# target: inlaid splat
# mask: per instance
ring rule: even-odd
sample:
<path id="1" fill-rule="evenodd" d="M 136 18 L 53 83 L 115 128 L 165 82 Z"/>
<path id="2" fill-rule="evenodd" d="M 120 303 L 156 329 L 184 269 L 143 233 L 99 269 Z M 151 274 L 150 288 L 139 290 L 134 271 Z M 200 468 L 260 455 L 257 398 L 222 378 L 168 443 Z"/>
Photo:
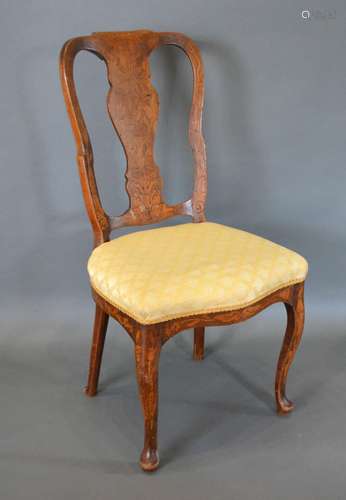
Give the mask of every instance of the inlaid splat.
<path id="1" fill-rule="evenodd" d="M 114 126 L 124 147 L 127 160 L 126 176 L 127 180 L 126 187 L 130 200 L 130 210 L 149 214 L 153 207 L 159 206 L 163 201 L 161 193 L 162 183 L 159 170 L 154 160 L 154 148 L 155 132 L 158 119 L 159 105 L 158 95 L 150 80 L 149 56 L 153 47 L 153 43 L 146 43 L 147 38 L 146 34 L 142 35 L 142 42 L 125 34 L 115 37 L 112 50 L 114 55 L 108 66 L 108 76 L 111 87 L 108 96 L 108 110 Z"/>

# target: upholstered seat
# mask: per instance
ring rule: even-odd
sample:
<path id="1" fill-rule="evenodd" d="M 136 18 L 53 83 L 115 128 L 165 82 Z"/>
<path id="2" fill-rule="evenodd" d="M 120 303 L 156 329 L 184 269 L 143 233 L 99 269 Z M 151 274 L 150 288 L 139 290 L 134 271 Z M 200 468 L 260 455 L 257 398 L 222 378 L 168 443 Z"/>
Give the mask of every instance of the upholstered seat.
<path id="1" fill-rule="evenodd" d="M 296 253 L 268 240 L 241 230 L 210 222 L 190 223 L 168 227 L 136 232 L 102 244 L 93 251 L 88 263 L 88 270 L 92 286 L 104 299 L 142 324 L 152 324 L 170 319 L 210 312 L 232 310 L 245 307 L 284 287 L 304 281 L 308 267 L 306 260 Z"/>

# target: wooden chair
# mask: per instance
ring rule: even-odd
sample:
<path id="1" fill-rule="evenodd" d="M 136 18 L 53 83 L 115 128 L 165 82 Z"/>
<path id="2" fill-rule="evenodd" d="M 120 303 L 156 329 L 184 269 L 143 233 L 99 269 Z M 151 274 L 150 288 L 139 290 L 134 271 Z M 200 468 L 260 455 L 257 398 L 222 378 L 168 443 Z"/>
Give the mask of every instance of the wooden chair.
<path id="1" fill-rule="evenodd" d="M 278 414 L 287 414 L 294 406 L 285 396 L 287 374 L 302 335 L 304 319 L 304 282 L 307 272 L 307 264 L 304 257 L 262 238 L 236 229 L 206 221 L 204 212 L 207 190 L 206 154 L 201 124 L 204 88 L 202 60 L 197 46 L 183 34 L 141 30 L 130 32 L 103 32 L 68 40 L 62 49 L 60 66 L 62 88 L 77 147 L 77 160 L 85 204 L 94 234 L 94 249 L 88 263 L 92 292 L 96 307 L 87 390 L 88 397 L 96 395 L 108 319 L 110 315 L 123 326 L 134 342 L 137 377 L 144 416 L 144 447 L 140 457 L 140 465 L 146 472 L 158 468 L 157 433 L 158 409 L 158 375 L 160 351 L 166 341 L 183 330 L 194 328 L 193 358 L 200 361 L 204 354 L 204 327 L 231 324 L 246 320 L 276 302 L 284 302 L 288 317 L 287 327 L 277 366 L 275 392 Z M 175 205 L 166 204 L 162 192 L 162 181 L 154 157 L 154 140 L 159 108 L 158 96 L 150 80 L 149 57 L 152 51 L 162 45 L 173 45 L 181 48 L 191 62 L 193 76 L 193 94 L 189 125 L 189 137 L 194 159 L 194 184 L 192 198 Z M 127 161 L 126 188 L 129 198 L 129 207 L 121 216 L 109 216 L 102 207 L 94 174 L 92 147 L 76 94 L 73 76 L 73 65 L 76 54 L 82 50 L 93 52 L 106 62 L 110 87 L 107 100 L 109 115 L 125 151 Z M 191 216 L 193 222 L 179 225 L 136 232 L 110 241 L 111 230 L 126 226 L 139 226 L 158 222 L 179 215 Z"/>

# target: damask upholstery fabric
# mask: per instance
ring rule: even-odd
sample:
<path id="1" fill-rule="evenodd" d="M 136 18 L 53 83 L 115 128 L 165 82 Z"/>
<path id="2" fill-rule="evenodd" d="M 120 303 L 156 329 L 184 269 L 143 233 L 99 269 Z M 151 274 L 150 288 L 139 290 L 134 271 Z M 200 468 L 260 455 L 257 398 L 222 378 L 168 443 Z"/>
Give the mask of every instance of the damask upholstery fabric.
<path id="1" fill-rule="evenodd" d="M 308 270 L 308 264 L 302 256 L 270 241 L 250 233 L 230 227 L 210 222 L 188 223 L 176 226 L 139 231 L 102 244 L 93 251 L 88 262 L 88 268 L 91 284 L 95 291 L 110 303 L 142 324 L 152 324 L 175 318 L 210 312 L 233 310 L 245 307 L 284 287 L 304 281 Z"/>

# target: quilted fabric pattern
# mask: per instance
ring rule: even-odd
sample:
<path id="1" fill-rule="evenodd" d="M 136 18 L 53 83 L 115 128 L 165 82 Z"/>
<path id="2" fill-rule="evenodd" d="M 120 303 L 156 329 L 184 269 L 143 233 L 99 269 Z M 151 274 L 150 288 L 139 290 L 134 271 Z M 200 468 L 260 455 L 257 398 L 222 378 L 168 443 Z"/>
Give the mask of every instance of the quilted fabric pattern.
<path id="1" fill-rule="evenodd" d="M 296 253 L 265 239 L 244 231 L 214 223 L 189 223 L 175 226 L 142 231 L 121 237 L 101 245 L 92 252 L 88 262 L 88 269 L 92 287 L 109 302 L 142 324 L 151 324 L 174 318 L 202 313 L 239 309 L 257 301 L 277 290 L 288 285 L 304 281 L 308 268 L 306 260 Z"/>

